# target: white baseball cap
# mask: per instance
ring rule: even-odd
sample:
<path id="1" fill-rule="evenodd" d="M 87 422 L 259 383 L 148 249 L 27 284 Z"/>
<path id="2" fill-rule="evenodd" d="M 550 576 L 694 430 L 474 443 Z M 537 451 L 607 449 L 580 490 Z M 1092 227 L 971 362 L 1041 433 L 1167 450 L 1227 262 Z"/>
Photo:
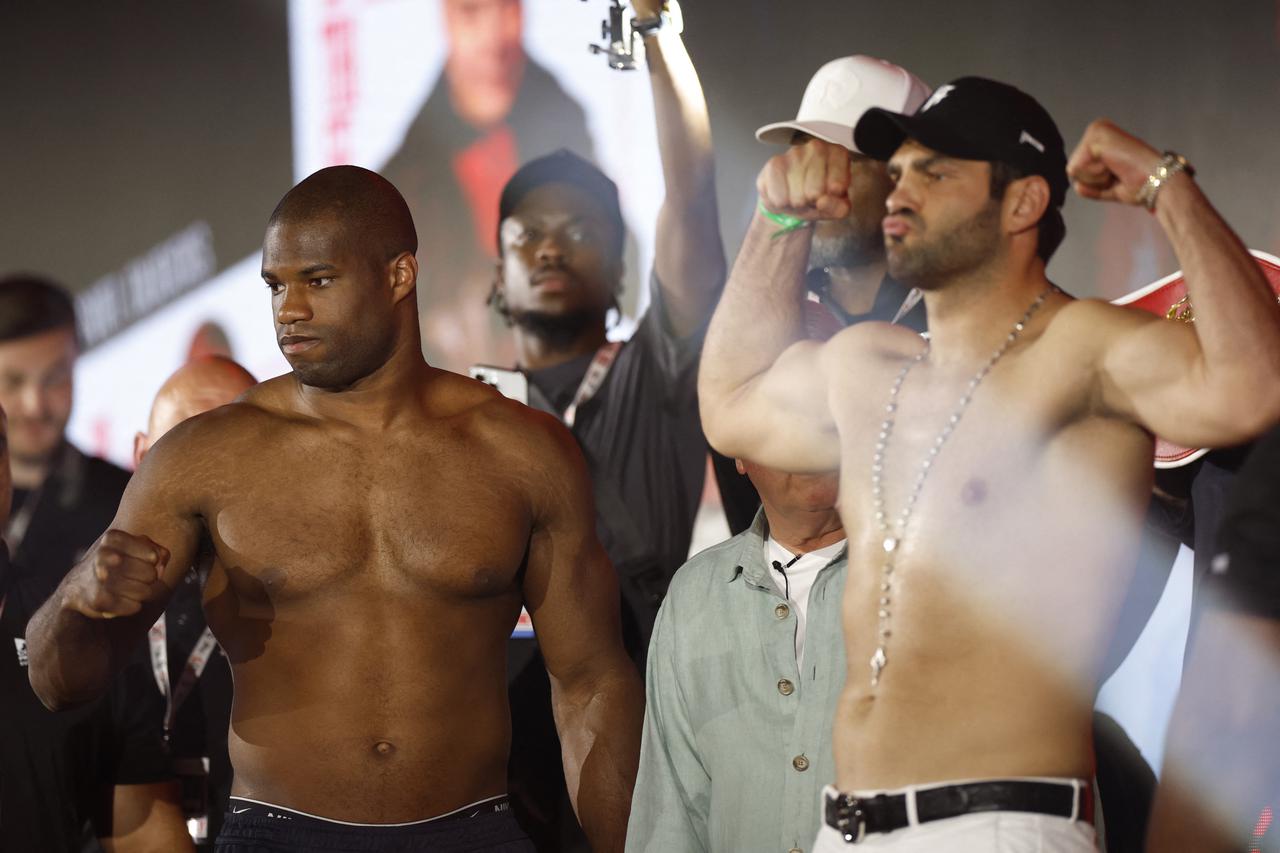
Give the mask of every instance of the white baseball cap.
<path id="1" fill-rule="evenodd" d="M 806 88 L 795 120 L 767 124 L 756 131 L 757 140 L 769 143 L 790 144 L 796 130 L 858 152 L 853 140 L 853 128 L 866 110 L 877 107 L 911 115 L 930 94 L 930 88 L 913 74 L 892 63 L 862 55 L 854 55 L 833 60 L 822 66 L 813 76 Z"/>

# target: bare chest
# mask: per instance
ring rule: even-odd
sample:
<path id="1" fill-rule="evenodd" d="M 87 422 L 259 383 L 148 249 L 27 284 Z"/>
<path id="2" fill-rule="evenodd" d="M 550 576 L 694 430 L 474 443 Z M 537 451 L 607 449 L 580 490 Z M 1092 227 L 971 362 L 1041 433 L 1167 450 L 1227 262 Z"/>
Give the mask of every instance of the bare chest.
<path id="1" fill-rule="evenodd" d="M 842 450 L 841 509 L 850 538 L 851 559 L 876 568 L 889 561 L 908 572 L 901 582 L 922 584 L 922 593 L 949 582 L 997 590 L 1013 602 L 1051 597 L 1056 583 L 1082 589 L 1087 576 L 1101 577 L 1131 557 L 1139 512 L 1149 494 L 1150 440 L 1131 425 L 1087 415 L 1083 390 L 1059 379 L 1054 372 L 1028 358 L 1010 359 L 973 386 L 967 377 L 932 376 L 925 370 L 910 373 L 895 400 L 889 391 L 899 371 L 886 371 L 880 394 L 870 389 L 861 401 L 848 393 L 838 419 Z"/>
<path id="2" fill-rule="evenodd" d="M 206 523 L 219 563 L 241 596 L 269 599 L 274 605 L 336 591 L 354 595 L 395 595 L 476 598 L 509 593 L 524 557 L 531 522 L 527 496 L 516 473 L 500 470 L 463 437 L 435 436 L 430 439 L 390 441 L 374 446 L 312 439 L 292 445 L 279 442 L 237 462 L 217 491 Z"/>

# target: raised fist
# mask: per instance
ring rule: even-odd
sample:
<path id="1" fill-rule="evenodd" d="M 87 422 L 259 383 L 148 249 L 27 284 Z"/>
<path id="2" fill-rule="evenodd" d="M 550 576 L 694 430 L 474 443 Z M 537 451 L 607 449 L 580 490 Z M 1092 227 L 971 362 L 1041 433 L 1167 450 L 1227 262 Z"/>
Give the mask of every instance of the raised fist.
<path id="1" fill-rule="evenodd" d="M 768 160 L 757 180 L 757 189 L 763 206 L 774 213 L 787 214 L 808 220 L 839 219 L 849 215 L 850 151 L 844 147 L 816 139 L 812 139 L 801 145 L 796 145 Z"/>
<path id="2" fill-rule="evenodd" d="M 1084 197 L 1133 204 L 1138 204 L 1138 196 L 1149 176 L 1161 161 L 1162 154 L 1143 141 L 1127 133 L 1106 119 L 1098 119 L 1090 124 L 1068 161 L 1067 172 L 1077 193 Z"/>
<path id="3" fill-rule="evenodd" d="M 74 570 L 75 575 L 68 589 L 64 605 L 90 618 L 103 619 L 137 614 L 146 602 L 154 597 L 165 565 L 169 557 L 168 551 L 145 536 L 137 536 L 118 530 L 108 530 Z"/>

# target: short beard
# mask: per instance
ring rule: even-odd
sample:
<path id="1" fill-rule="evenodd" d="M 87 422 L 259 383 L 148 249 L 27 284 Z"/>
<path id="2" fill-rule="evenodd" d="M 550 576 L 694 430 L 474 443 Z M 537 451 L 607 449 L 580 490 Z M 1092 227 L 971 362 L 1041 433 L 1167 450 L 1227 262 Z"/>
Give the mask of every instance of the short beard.
<path id="1" fill-rule="evenodd" d="M 317 363 L 303 362 L 292 366 L 294 375 L 306 386 L 327 391 L 343 391 L 375 372 L 389 361 L 394 350 L 395 342 L 389 334 L 386 339 L 361 347 L 348 347 L 343 359 Z"/>
<path id="2" fill-rule="evenodd" d="M 884 240 L 882 231 L 877 228 L 868 233 L 859 233 L 851 227 L 847 227 L 837 234 L 821 236 L 815 233 L 809 257 L 809 269 L 850 269 L 866 266 L 871 263 L 882 260 L 884 256 Z"/>
<path id="3" fill-rule="evenodd" d="M 604 317 L 597 312 L 583 309 L 564 313 L 554 313 L 535 311 L 509 312 L 508 317 L 512 325 L 541 340 L 554 350 L 566 347 L 578 339 L 583 331 L 596 324 L 604 325 Z"/>
<path id="4" fill-rule="evenodd" d="M 909 251 L 887 252 L 889 274 L 902 284 L 924 290 L 935 290 L 950 278 L 979 268 L 993 257 L 997 249 L 1000 206 L 998 202 L 991 201 L 980 211 L 968 220 L 940 236 L 932 243 L 921 245 Z"/>

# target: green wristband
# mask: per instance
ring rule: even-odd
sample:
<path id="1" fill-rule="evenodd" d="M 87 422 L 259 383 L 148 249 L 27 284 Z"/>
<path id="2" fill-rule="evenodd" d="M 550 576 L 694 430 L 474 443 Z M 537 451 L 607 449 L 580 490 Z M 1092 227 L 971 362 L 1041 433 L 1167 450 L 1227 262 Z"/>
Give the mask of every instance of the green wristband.
<path id="1" fill-rule="evenodd" d="M 772 238 L 777 238 L 784 235 L 809 226 L 810 221 L 788 214 L 776 213 L 767 209 L 762 200 L 758 202 L 758 211 L 767 219 L 781 227 L 773 233 Z"/>

